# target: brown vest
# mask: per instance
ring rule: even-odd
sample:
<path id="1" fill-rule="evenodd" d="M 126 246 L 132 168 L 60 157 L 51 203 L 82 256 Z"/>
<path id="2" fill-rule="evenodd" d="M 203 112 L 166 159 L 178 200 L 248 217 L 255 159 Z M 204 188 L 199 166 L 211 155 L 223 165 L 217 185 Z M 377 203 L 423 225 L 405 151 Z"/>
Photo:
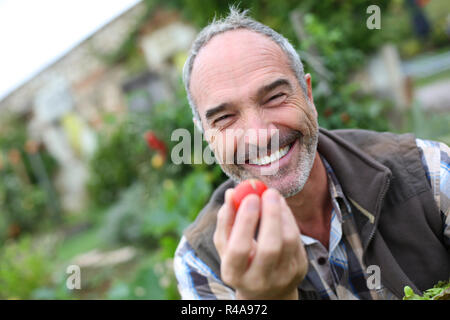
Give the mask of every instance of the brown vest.
<path id="1" fill-rule="evenodd" d="M 327 159 L 352 206 L 356 224 L 364 250 L 363 258 L 366 265 L 379 265 L 381 272 L 381 282 L 399 298 L 403 298 L 403 289 L 407 284 L 417 292 L 430 288 L 440 280 L 450 279 L 450 251 L 444 246 L 443 233 L 444 225 L 424 170 L 419 149 L 412 134 L 381 133 L 363 130 L 341 130 L 327 131 L 321 127 L 319 135 L 318 152 Z M 236 185 L 232 180 L 226 180 L 213 194 L 210 200 L 194 222 L 185 230 L 185 236 L 199 258 L 203 261 L 220 277 L 220 259 L 213 243 L 213 235 L 215 228 L 217 211 L 223 203 L 225 190 Z"/>

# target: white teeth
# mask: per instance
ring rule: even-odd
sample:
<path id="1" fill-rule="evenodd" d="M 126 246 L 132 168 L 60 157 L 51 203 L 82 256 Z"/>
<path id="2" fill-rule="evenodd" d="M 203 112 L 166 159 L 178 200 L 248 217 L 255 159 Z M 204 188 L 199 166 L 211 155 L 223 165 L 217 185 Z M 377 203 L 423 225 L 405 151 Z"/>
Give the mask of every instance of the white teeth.
<path id="1" fill-rule="evenodd" d="M 271 154 L 270 156 L 266 156 L 255 159 L 250 161 L 250 163 L 260 165 L 266 165 L 270 163 L 274 162 L 278 160 L 288 153 L 291 147 L 289 146 L 291 145 L 288 145 L 284 147 Z"/>

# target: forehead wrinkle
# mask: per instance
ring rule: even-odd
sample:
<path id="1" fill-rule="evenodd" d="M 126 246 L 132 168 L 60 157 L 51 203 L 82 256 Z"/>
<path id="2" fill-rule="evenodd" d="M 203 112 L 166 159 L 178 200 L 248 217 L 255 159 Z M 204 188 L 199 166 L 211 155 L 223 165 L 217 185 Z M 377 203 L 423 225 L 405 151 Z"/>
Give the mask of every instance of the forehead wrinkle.
<path id="1" fill-rule="evenodd" d="M 242 66 L 233 65 L 228 68 L 221 68 L 215 72 L 205 67 L 205 72 L 198 80 L 195 86 L 201 87 L 201 90 L 196 90 L 202 93 L 208 93 L 211 87 L 214 87 L 214 96 L 220 96 L 221 91 L 236 90 L 247 86 L 253 78 L 252 75 L 254 72 L 258 72 L 258 80 L 261 78 L 273 78 L 265 76 L 277 74 L 277 77 L 286 77 L 286 72 L 283 71 L 284 68 L 280 68 L 275 61 L 267 64 L 262 64 L 260 60 L 251 59 L 247 62 L 243 60 L 243 64 L 245 67 L 245 72 L 243 72 L 244 67 Z M 265 85 L 273 79 L 269 79 L 261 82 Z"/>
<path id="2" fill-rule="evenodd" d="M 249 49 L 244 49 L 245 45 L 239 50 L 238 54 L 228 54 L 226 49 L 224 54 L 215 54 L 204 59 L 198 58 L 203 63 L 197 64 L 198 69 L 197 72 L 205 74 L 210 68 L 207 67 L 220 65 L 219 74 L 235 73 L 235 71 L 240 71 L 247 68 L 253 69 L 261 68 L 261 62 L 265 63 L 262 65 L 278 67 L 289 67 L 285 53 L 274 43 L 270 42 L 270 46 L 268 43 L 260 44 L 258 46 L 254 46 Z M 254 64 L 256 68 L 253 67 Z"/>

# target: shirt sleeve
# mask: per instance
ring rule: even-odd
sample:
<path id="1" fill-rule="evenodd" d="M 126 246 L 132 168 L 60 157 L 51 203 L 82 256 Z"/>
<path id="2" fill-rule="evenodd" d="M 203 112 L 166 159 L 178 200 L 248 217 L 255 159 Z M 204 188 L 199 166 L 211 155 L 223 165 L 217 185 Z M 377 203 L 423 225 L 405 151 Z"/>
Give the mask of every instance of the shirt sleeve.
<path id="1" fill-rule="evenodd" d="M 449 249 L 450 247 L 450 149 L 445 143 L 428 140 L 416 139 L 416 143 L 418 147 L 422 152 L 422 161 L 428 180 L 431 184 L 433 195 L 437 205 L 440 210 L 444 224 L 444 237 L 445 243 Z"/>
<path id="2" fill-rule="evenodd" d="M 178 284 L 178 289 L 183 300 L 235 300 L 235 295 L 234 290 L 224 284 L 220 279 L 200 258 L 196 256 L 194 251 L 183 235 L 177 248 L 174 259 L 174 269 Z"/>

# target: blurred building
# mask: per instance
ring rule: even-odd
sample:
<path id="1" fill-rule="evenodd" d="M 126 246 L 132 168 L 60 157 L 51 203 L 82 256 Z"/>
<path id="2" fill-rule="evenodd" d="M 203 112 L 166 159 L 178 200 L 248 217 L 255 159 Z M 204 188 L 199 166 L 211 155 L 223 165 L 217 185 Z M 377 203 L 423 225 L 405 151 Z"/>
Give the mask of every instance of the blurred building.
<path id="1" fill-rule="evenodd" d="M 30 139 L 44 144 L 46 148 L 59 163 L 60 169 L 56 184 L 62 200 L 62 207 L 69 211 L 77 211 L 83 208 L 86 199 L 85 188 L 88 177 L 87 162 L 95 150 L 96 142 L 96 131 L 103 127 L 102 121 L 104 113 L 122 114 L 126 112 L 137 112 L 150 108 L 154 103 L 171 98 L 174 81 L 179 75 L 180 57 L 185 56 L 196 33 L 195 29 L 182 22 L 177 12 L 159 9 L 149 13 L 146 3 L 142 1 L 97 31 L 62 57 L 5 97 L 0 103 L 0 112 L 9 112 L 27 115 Z M 134 67 L 124 61 L 119 54 L 130 45 L 135 47 L 138 57 Z"/>

